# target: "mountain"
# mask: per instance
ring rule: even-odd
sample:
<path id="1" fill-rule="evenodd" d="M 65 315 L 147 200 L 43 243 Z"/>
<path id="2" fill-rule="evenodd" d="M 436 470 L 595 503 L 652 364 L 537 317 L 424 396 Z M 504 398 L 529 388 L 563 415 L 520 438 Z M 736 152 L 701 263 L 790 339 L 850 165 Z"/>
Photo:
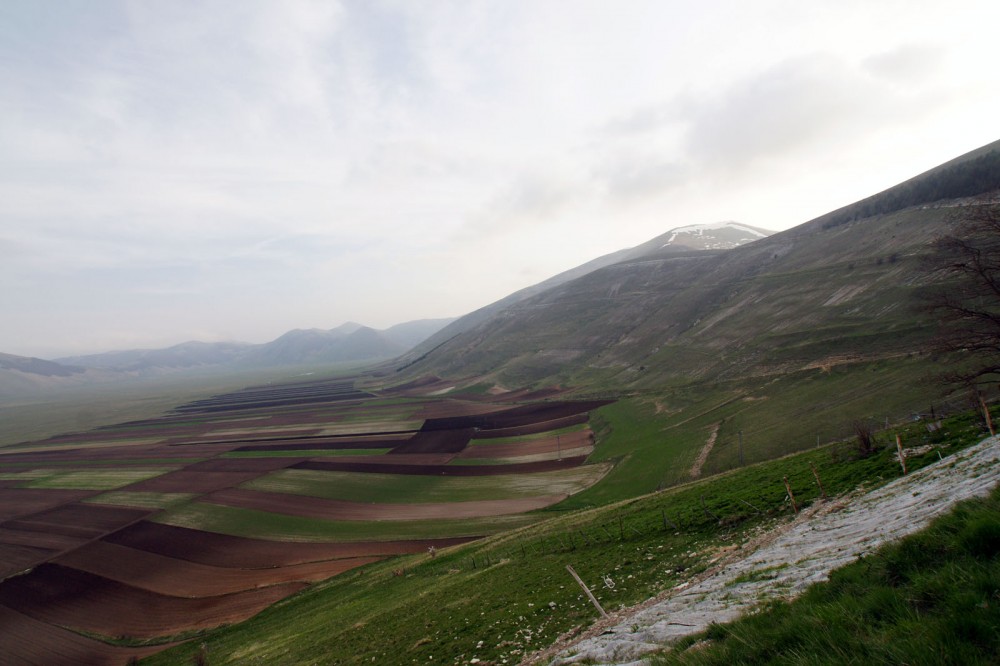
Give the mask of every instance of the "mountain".
<path id="1" fill-rule="evenodd" d="M 500 300 L 479 309 L 456 320 L 416 346 L 414 357 L 419 356 L 459 334 L 487 321 L 493 316 L 505 309 L 551 289 L 583 277 L 607 266 L 656 254 L 668 254 L 696 249 L 707 249 L 730 248 L 766 237 L 774 232 L 734 222 L 720 222 L 712 224 L 690 225 L 673 229 L 637 246 L 610 253 L 558 274 L 544 281 L 518 291 Z"/>
<path id="2" fill-rule="evenodd" d="M 649 241 L 630 254 L 614 255 L 618 261 L 521 298 L 514 295 L 462 318 L 409 353 L 399 367 L 402 378 L 433 375 L 515 385 L 570 384 L 643 388 L 684 381 L 776 376 L 798 369 L 835 365 L 843 362 L 894 358 L 926 349 L 937 324 L 912 309 L 926 283 L 921 264 L 932 241 L 947 229 L 963 206 L 977 205 L 973 197 L 1000 189 L 1000 145 L 1000 141 L 878 194 L 793 229 L 728 249 L 686 250 L 684 245 L 703 236 L 710 229 L 682 228 Z"/>
<path id="3" fill-rule="evenodd" d="M 138 372 L 154 368 L 184 369 L 193 367 L 224 364 L 232 362 L 242 357 L 253 346 L 246 343 L 232 342 L 210 343 L 191 341 L 163 349 L 154 349 L 115 351 L 100 354 L 75 356 L 57 359 L 58 363 L 94 368 L 108 369 L 126 372 Z"/>
<path id="4" fill-rule="evenodd" d="M 257 345 L 239 342 L 225 342 L 209 343 L 193 341 L 162 349 L 129 350 L 60 358 L 58 364 L 142 374 L 150 374 L 216 366 L 251 367 L 349 362 L 388 359 L 403 353 L 454 319 L 429 319 L 402 323 L 381 332 L 351 321 L 332 329 L 295 329 L 270 342 Z"/>
<path id="5" fill-rule="evenodd" d="M 383 359 L 394 357 L 407 350 L 408 346 L 395 342 L 382 332 L 363 326 L 344 326 L 330 330 L 312 329 L 291 331 L 268 343 L 256 347 L 242 357 L 241 362 L 253 365 L 297 365 Z"/>
<path id="6" fill-rule="evenodd" d="M 74 386 L 101 378 L 103 374 L 101 371 L 29 357 L 0 353 L 0 398 L 10 398 L 51 387 L 65 387 Z"/>

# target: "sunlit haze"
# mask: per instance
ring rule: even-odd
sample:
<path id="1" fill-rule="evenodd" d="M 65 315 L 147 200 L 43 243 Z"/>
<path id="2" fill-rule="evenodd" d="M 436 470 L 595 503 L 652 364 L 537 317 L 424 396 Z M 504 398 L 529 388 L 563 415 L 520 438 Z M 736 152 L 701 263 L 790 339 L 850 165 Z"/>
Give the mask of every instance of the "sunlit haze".
<path id="1" fill-rule="evenodd" d="M 1000 138 L 1000 68 L 996 68 L 997 1 L 666 2 L 660 1 L 333 2 L 6 0 L 0 6 L 0 313 L 0 352 L 42 357 L 177 344 L 189 340 L 266 342 L 293 328 L 331 328 L 349 320 L 379 328 L 414 319 L 458 316 L 600 255 L 639 244 L 674 227 L 726 220 L 777 230 L 789 228 Z"/>

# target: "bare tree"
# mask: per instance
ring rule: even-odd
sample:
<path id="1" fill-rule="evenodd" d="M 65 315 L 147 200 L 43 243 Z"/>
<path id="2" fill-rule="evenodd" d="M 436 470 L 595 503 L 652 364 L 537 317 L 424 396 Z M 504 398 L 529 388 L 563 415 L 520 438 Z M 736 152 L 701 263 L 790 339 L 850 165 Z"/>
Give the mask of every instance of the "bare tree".
<path id="1" fill-rule="evenodd" d="M 961 217 L 951 233 L 937 240 L 931 258 L 931 269 L 937 278 L 928 295 L 927 308 L 937 319 L 940 325 L 934 348 L 939 352 L 956 353 L 967 357 L 967 361 L 960 362 L 960 369 L 949 372 L 945 377 L 948 382 L 975 385 L 1000 378 L 1000 204 L 979 204 L 961 208 Z"/>

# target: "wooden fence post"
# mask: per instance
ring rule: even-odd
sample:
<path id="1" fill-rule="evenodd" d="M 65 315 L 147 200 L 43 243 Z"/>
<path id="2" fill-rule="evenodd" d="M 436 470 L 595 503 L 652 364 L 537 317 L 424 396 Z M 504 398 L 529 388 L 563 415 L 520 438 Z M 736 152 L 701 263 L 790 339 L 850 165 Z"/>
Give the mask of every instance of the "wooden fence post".
<path id="1" fill-rule="evenodd" d="M 823 499 L 827 499 L 827 495 L 821 481 L 815 466 L 811 461 L 810 466 L 815 479 L 817 484 L 819 488 Z"/>
<path id="2" fill-rule="evenodd" d="M 901 467 L 904 475 L 907 475 L 907 470 L 903 448 L 902 449 L 900 436 L 897 432 L 896 437 L 897 450 Z"/>
<path id="3" fill-rule="evenodd" d="M 584 591 L 592 603 L 604 618 L 608 618 L 608 615 L 591 591 L 574 570 L 572 566 L 567 564 L 566 568 L 580 586 Z"/>
<path id="4" fill-rule="evenodd" d="M 708 510 L 705 503 L 703 494 L 699 499 L 704 513 L 710 518 L 718 521 L 721 520 L 720 518 Z"/>
<path id="5" fill-rule="evenodd" d="M 790 484 L 786 476 L 784 476 L 783 479 L 785 487 L 792 504 L 793 510 L 797 515 L 798 509 L 795 500 Z"/>
<path id="6" fill-rule="evenodd" d="M 992 421 L 989 410 L 981 394 L 980 394 L 979 398 L 983 411 L 986 422 L 990 432 L 991 436 L 995 436 L 996 434 Z"/>

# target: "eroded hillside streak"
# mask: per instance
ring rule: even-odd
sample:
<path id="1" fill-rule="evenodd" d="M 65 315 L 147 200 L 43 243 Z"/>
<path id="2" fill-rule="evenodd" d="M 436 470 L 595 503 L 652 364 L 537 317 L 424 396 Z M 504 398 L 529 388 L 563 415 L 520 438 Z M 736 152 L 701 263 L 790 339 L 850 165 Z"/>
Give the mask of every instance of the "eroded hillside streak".
<path id="1" fill-rule="evenodd" d="M 721 424 L 721 422 L 714 425 L 708 439 L 697 457 L 690 470 L 689 475 L 693 478 L 698 478 L 701 474 L 702 469 L 715 444 Z"/>

